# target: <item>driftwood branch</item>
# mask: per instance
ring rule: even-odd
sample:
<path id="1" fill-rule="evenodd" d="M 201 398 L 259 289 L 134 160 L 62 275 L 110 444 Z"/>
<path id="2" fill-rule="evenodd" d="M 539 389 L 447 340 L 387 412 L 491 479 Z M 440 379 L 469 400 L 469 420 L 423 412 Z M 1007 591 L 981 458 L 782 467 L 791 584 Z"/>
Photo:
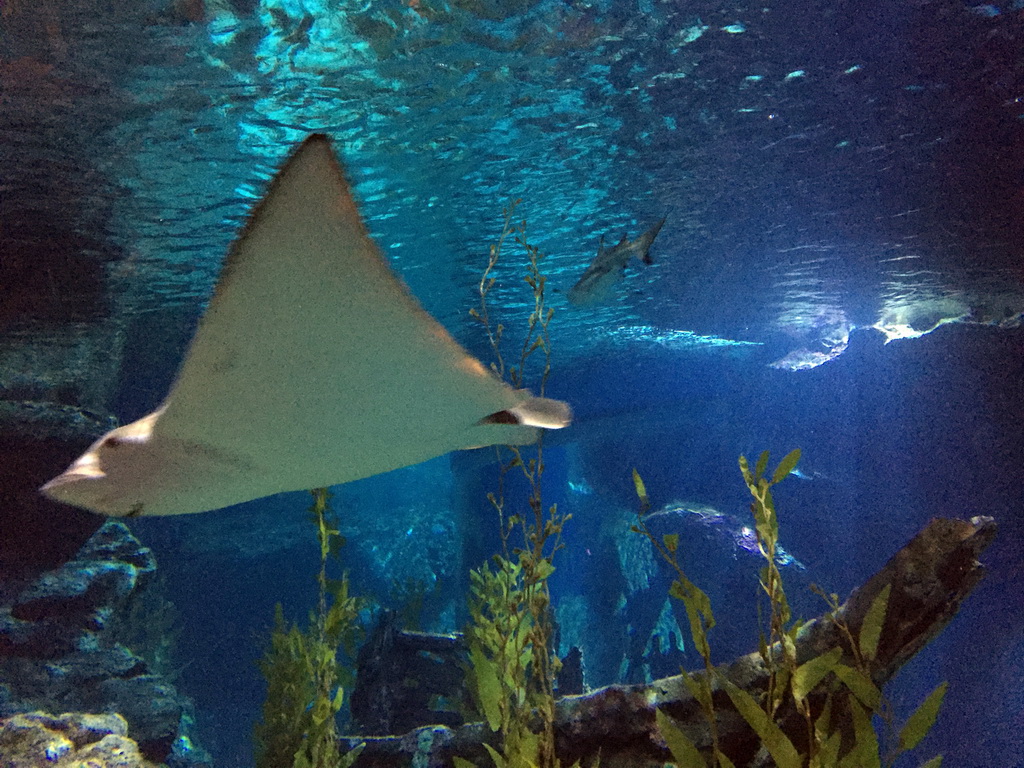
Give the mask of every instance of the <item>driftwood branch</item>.
<path id="1" fill-rule="evenodd" d="M 991 518 L 980 517 L 967 520 L 934 519 L 862 586 L 855 590 L 840 610 L 842 618 L 855 638 L 874 598 L 887 583 L 892 585 L 877 656 L 869 668 L 873 679 L 880 687 L 947 625 L 985 572 L 977 558 L 991 541 L 997 528 Z M 584 695 L 562 698 L 556 705 L 556 751 L 562 765 L 591 765 L 599 754 L 601 766 L 660 764 L 671 758 L 655 726 L 656 708 L 671 716 L 697 746 L 706 749 L 711 745 L 706 720 L 679 674 L 643 685 L 609 686 Z M 439 726 L 420 728 L 402 736 L 352 738 L 351 743 L 366 742 L 356 768 L 395 768 L 411 764 L 417 768 L 451 766 L 454 755 L 483 766 L 489 760 L 482 744 L 495 738 L 483 724 L 475 723 L 452 729 Z M 714 685 L 720 744 L 737 766 L 757 765 L 758 740 L 724 694 Z M 839 646 L 851 658 L 847 640 L 831 618 L 824 616 L 806 624 L 797 643 L 798 660 L 802 662 Z M 754 695 L 765 689 L 768 673 L 759 655 L 754 653 L 719 668 L 719 673 Z M 803 722 L 783 712 L 781 726 L 798 746 L 802 740 Z"/>

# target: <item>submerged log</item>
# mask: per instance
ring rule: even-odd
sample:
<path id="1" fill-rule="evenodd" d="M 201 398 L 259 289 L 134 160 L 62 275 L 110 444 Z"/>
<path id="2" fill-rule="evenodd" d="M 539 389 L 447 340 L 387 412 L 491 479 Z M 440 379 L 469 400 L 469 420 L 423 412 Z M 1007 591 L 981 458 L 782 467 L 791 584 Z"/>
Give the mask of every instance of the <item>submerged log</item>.
<path id="1" fill-rule="evenodd" d="M 984 571 L 977 558 L 993 539 L 997 527 L 990 517 L 977 517 L 970 520 L 934 519 L 880 570 L 852 593 L 839 612 L 855 638 L 875 597 L 887 584 L 892 586 L 876 658 L 870 664 L 871 676 L 879 688 L 948 624 L 983 575 Z M 591 765 L 600 754 L 600 765 L 657 766 L 671 758 L 655 724 L 655 710 L 662 709 L 703 750 L 710 748 L 710 735 L 703 713 L 679 674 L 642 685 L 611 685 L 583 695 L 561 698 L 556 705 L 556 751 L 562 765 Z M 412 764 L 420 768 L 450 766 L 455 755 L 483 766 L 489 759 L 482 744 L 495 738 L 481 722 L 450 729 L 440 726 L 420 728 L 402 736 L 349 738 L 350 745 L 365 742 L 365 747 L 356 764 L 357 768 L 396 768 Z M 758 765 L 758 740 L 717 683 L 713 686 L 721 749 L 739 766 Z M 851 658 L 846 636 L 831 618 L 825 615 L 805 625 L 796 643 L 799 663 L 838 647 L 842 647 L 848 664 Z M 765 689 L 769 674 L 759 654 L 753 653 L 718 668 L 719 674 L 755 696 Z M 783 711 L 780 725 L 799 747 L 805 723 Z"/>

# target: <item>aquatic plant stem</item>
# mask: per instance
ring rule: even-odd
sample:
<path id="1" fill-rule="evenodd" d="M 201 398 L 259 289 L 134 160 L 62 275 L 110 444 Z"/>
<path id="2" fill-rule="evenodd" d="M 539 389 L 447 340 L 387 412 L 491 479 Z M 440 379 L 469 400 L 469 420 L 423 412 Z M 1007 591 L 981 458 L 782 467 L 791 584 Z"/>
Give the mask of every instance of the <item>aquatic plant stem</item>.
<path id="1" fill-rule="evenodd" d="M 316 618 L 317 641 L 321 648 L 331 648 L 328 640 L 326 624 L 328 614 L 327 595 L 328 591 L 327 574 L 327 563 L 331 545 L 331 534 L 338 532 L 329 530 L 326 518 L 329 496 L 327 488 L 318 488 L 311 491 L 314 501 L 311 511 L 316 520 L 318 541 L 321 555 L 318 577 L 318 608 Z M 332 700 L 331 693 L 336 681 L 336 661 L 332 658 L 330 664 L 318 663 L 317 676 L 317 702 Z"/>
<path id="2" fill-rule="evenodd" d="M 553 768 L 557 763 L 554 750 L 554 685 L 559 663 L 552 650 L 554 634 L 548 578 L 553 571 L 553 555 L 562 545 L 562 527 L 569 516 L 559 515 L 556 504 L 545 510 L 542 487 L 544 468 L 542 431 L 530 457 L 518 446 L 495 446 L 499 469 L 497 489 L 486 496 L 498 516 L 502 553 L 496 560 L 499 573 L 474 572 L 478 607 L 470 609 L 478 623 L 485 620 L 484 613 L 496 614 L 486 606 L 486 591 L 494 586 L 494 579 L 505 579 L 497 612 L 505 616 L 504 626 L 497 629 L 498 642 L 482 630 L 476 634 L 481 641 L 480 653 L 490 653 L 490 661 L 478 656 L 476 666 L 489 665 L 492 659 L 498 669 L 498 679 L 513 681 L 505 692 L 506 702 L 502 706 L 501 729 L 504 767 L 525 759 L 523 750 L 529 753 L 528 762 L 538 768 Z M 491 370 L 518 389 L 525 387 L 525 375 L 531 356 L 540 349 L 544 354 L 537 394 L 543 398 L 550 369 L 550 347 L 549 324 L 554 312 L 544 304 L 546 279 L 539 268 L 544 255 L 528 241 L 525 221 L 514 218 L 519 199 L 503 209 L 504 223 L 496 244 L 491 247 L 487 264 L 478 286 L 480 305 L 469 313 L 483 325 L 495 359 Z M 526 251 L 527 259 L 525 282 L 531 287 L 534 302 L 516 364 L 508 365 L 502 352 L 503 324 L 493 325 L 487 299 L 496 282 L 494 273 L 510 236 Z M 507 515 L 505 492 L 507 474 L 518 466 L 528 486 L 527 504 L 531 513 Z M 522 546 L 514 547 L 510 538 L 517 528 L 522 538 Z M 534 735 L 531 723 L 535 717 L 541 722 L 540 732 Z"/>
<path id="3" fill-rule="evenodd" d="M 347 575 L 336 581 L 329 578 L 327 564 L 329 558 L 337 555 L 337 546 L 342 541 L 330 512 L 328 491 L 322 488 L 312 491 L 313 504 L 309 509 L 311 522 L 316 526 L 321 562 L 317 576 L 318 592 L 315 610 L 310 611 L 306 630 L 285 622 L 282 604 L 277 604 L 269 648 L 259 665 L 269 684 L 263 709 L 263 721 L 255 726 L 257 768 L 349 768 L 360 752 L 359 745 L 345 753 L 341 751 L 336 717 L 342 707 L 345 672 L 337 656 L 342 648 L 351 658 L 359 631 L 358 618 L 365 601 L 349 596 Z"/>
<path id="4" fill-rule="evenodd" d="M 704 663 L 705 674 L 701 676 L 682 674 L 693 697 L 698 701 L 708 726 L 711 743 L 713 766 L 727 765 L 726 759 L 721 751 L 717 716 L 713 700 L 712 683 L 717 673 L 712 663 L 710 645 L 707 636 L 708 631 L 714 627 L 715 623 L 709 598 L 686 575 L 678 559 L 678 534 L 668 534 L 659 541 L 645 524 L 644 517 L 650 509 L 650 502 L 641 476 L 634 467 L 633 480 L 640 504 L 633 530 L 645 536 L 658 554 L 676 574 L 676 578 L 670 589 L 670 595 L 683 602 L 687 615 L 693 642 Z"/>

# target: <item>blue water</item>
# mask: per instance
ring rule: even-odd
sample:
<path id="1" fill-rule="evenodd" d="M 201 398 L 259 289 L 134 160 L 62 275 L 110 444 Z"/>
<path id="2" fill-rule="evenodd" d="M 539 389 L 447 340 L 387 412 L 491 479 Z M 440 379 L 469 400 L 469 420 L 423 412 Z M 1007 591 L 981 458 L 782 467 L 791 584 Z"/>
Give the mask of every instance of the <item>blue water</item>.
<path id="1" fill-rule="evenodd" d="M 783 567 L 796 613 L 817 616 L 823 605 L 806 590 L 811 581 L 842 596 L 877 569 L 932 516 L 994 515 L 1001 525 L 999 537 L 984 559 L 991 572 L 951 626 L 901 673 L 888 692 L 904 715 L 940 681 L 949 679 L 952 691 L 936 729 L 920 753 L 944 752 L 950 765 L 1018 765 L 1021 656 L 1024 629 L 1013 606 L 1020 581 L 1020 400 L 1005 400 L 1004 376 L 1021 381 L 1020 334 L 950 327 L 917 341 L 857 344 L 837 361 L 800 375 L 771 369 L 750 360 L 643 351 L 554 376 L 580 406 L 600 403 L 601 413 L 581 412 L 578 424 L 547 446 L 546 499 L 573 514 L 554 580 L 565 644 L 582 643 L 590 685 L 672 673 L 678 665 L 699 666 L 690 648 L 647 669 L 621 661 L 646 643 L 667 588 L 667 574 L 654 570 L 640 591 L 631 594 L 624 552 L 635 550 L 628 528 L 635 505 L 630 468 L 639 468 L 656 505 L 685 499 L 745 522 L 748 497 L 735 463 L 738 454 L 803 448 L 803 467 L 814 479 L 790 479 L 777 490 L 784 548 L 804 567 Z M 158 550 L 174 598 L 188 615 L 181 646 L 191 664 L 182 674 L 182 686 L 200 706 L 202 732 L 224 764 L 245 765 L 248 732 L 263 696 L 253 665 L 278 600 L 299 619 L 311 605 L 317 553 L 304 513 L 308 498 L 293 494 L 195 518 L 139 521 L 135 529 Z M 468 453 L 334 489 L 349 541 L 344 555 L 356 589 L 388 603 L 396 580 L 441 578 L 441 594 L 424 617 L 429 628 L 449 630 L 464 622 L 459 568 L 482 561 L 497 545 L 494 517 L 484 498 L 488 474 L 479 454 Z M 680 531 L 689 574 L 712 596 L 720 626 L 712 634 L 716 658 L 723 661 L 756 648 L 756 559 L 726 542 L 717 522 L 676 525 L 670 521 L 662 532 Z M 625 612 L 615 610 L 623 595 L 631 597 Z"/>
<path id="2" fill-rule="evenodd" d="M 548 394 L 572 402 L 577 422 L 547 444 L 546 500 L 573 514 L 554 575 L 564 639 L 584 645 L 590 685 L 665 673 L 695 661 L 688 646 L 647 670 L 636 656 L 658 618 L 665 573 L 643 568 L 627 528 L 635 504 L 630 470 L 641 470 L 655 506 L 683 504 L 728 516 L 713 523 L 678 514 L 691 577 L 712 594 L 719 620 L 716 654 L 721 661 L 756 648 L 756 566 L 723 531 L 742 525 L 747 505 L 736 457 L 801 448 L 807 480 L 790 479 L 777 492 L 795 607 L 808 617 L 821 610 L 806 583 L 844 594 L 879 567 L 932 516 L 993 515 L 1002 529 L 985 561 L 991 572 L 950 628 L 904 670 L 890 694 L 905 712 L 943 679 L 952 691 L 921 756 L 943 751 L 952 766 L 1022 766 L 1024 624 L 1021 617 L 1024 360 L 1019 322 L 1024 306 L 1020 211 L 1024 181 L 1024 74 L 1020 66 L 1021 10 L 1005 5 L 774 0 L 751 5 L 662 2 L 377 2 L 360 5 L 316 0 L 211 2 L 195 19 L 157 2 L 96 7 L 84 1 L 58 10 L 56 28 L 18 12 L 2 18 L 0 155 L 13 209 L 55 211 L 125 254 L 113 269 L 126 338 L 115 408 L 125 422 L 153 409 L 166 391 L 234 234 L 282 158 L 309 131 L 331 134 L 380 249 L 423 304 L 474 354 L 489 360 L 487 343 L 467 312 L 508 201 L 519 198 L 531 241 L 546 254 L 553 354 Z M 183 620 L 181 690 L 196 701 L 200 736 L 221 767 L 251 765 L 250 733 L 264 694 L 256 666 L 277 601 L 299 619 L 312 604 L 316 555 L 301 493 L 198 517 L 139 521 L 135 530 L 154 548 Z M 494 481 L 489 452 L 474 451 L 335 489 L 354 589 L 387 604 L 396 583 L 411 578 L 439 585 L 423 619 L 429 629 L 455 630 L 463 623 L 465 576 L 498 546 L 494 517 L 484 498 Z M 596 254 L 598 239 L 636 235 L 665 216 L 650 267 L 633 264 L 608 304 L 572 308 L 563 296 Z M 521 327 L 532 306 L 521 279 L 522 255 L 508 252 L 491 303 L 509 329 Z"/>

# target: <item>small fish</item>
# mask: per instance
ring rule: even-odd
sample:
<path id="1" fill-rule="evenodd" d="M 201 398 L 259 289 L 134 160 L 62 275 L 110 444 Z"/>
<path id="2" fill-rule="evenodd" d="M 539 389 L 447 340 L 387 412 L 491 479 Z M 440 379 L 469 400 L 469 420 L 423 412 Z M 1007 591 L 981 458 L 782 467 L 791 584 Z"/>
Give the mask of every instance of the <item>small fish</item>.
<path id="1" fill-rule="evenodd" d="M 798 479 L 806 481 L 821 480 L 829 480 L 830 478 L 823 473 L 816 471 L 804 471 L 799 468 L 796 468 L 791 471 L 790 475 Z"/>
<path id="2" fill-rule="evenodd" d="M 580 482 L 568 481 L 569 490 L 578 495 L 588 496 L 593 494 L 593 489 L 585 480 Z"/>
<path id="3" fill-rule="evenodd" d="M 635 256 L 646 264 L 654 263 L 648 251 L 665 222 L 663 218 L 634 241 L 628 241 L 626 234 L 618 244 L 610 248 L 605 248 L 603 235 L 600 241 L 597 256 L 574 286 L 568 291 L 568 298 L 571 303 L 577 305 L 591 305 L 601 303 L 609 298 L 612 287 L 622 279 L 627 265 L 631 257 Z"/>

